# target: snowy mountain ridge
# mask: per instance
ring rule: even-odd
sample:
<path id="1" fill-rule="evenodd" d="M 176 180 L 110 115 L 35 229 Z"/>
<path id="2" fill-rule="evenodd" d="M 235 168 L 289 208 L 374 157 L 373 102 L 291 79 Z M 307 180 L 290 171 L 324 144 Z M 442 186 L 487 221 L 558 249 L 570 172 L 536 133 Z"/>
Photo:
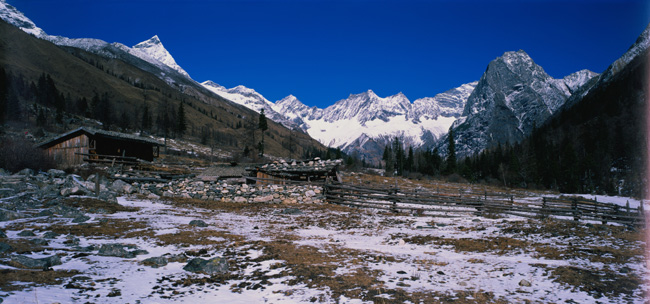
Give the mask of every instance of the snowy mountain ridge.
<path id="1" fill-rule="evenodd" d="M 75 47 L 104 56 L 114 58 L 116 57 L 113 53 L 115 49 L 123 51 L 161 68 L 170 68 L 191 80 L 189 74 L 179 66 L 169 52 L 164 48 L 157 35 L 132 47 L 119 43 L 109 43 L 100 39 L 88 38 L 70 38 L 59 36 L 49 35 L 21 12 L 6 2 L 6 0 L 0 0 L 0 18 L 9 23 L 34 36 L 51 42 L 58 45 L 63 46 Z"/>

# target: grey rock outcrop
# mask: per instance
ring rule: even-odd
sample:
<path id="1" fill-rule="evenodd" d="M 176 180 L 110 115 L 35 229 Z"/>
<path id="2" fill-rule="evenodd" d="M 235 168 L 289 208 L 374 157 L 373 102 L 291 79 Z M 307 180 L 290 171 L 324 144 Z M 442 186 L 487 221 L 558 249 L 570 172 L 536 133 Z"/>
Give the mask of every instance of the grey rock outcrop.
<path id="1" fill-rule="evenodd" d="M 15 267 L 29 269 L 47 269 L 53 266 L 60 265 L 62 264 L 60 256 L 55 255 L 48 257 L 37 259 L 32 258 L 22 255 L 15 255 L 17 256 L 12 256 L 11 260 L 9 264 Z"/>
<path id="2" fill-rule="evenodd" d="M 544 71 L 542 67 L 535 63 L 526 52 L 521 50 L 516 52 L 507 52 L 498 58 L 489 63 L 486 70 L 468 99 L 461 118 L 452 126 L 457 156 L 467 156 L 498 144 L 514 143 L 518 142 L 531 133 L 535 126 L 541 126 L 576 90 L 598 74 L 585 70 L 581 71 L 568 76 L 563 79 L 554 79 Z M 438 150 L 443 154 L 447 154 L 448 134 L 437 143 Z"/>

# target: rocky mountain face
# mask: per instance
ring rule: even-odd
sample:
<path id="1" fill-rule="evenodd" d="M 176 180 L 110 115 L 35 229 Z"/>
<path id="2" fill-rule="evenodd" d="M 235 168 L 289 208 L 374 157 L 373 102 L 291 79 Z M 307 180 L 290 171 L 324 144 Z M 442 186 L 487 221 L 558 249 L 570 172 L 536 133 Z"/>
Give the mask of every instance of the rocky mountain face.
<path id="1" fill-rule="evenodd" d="M 570 96 L 597 75 L 591 71 L 583 70 L 570 75 L 562 79 L 554 79 L 544 71 L 542 67 L 534 63 L 528 54 L 521 50 L 516 52 L 507 52 L 498 58 L 489 63 L 486 70 L 468 99 L 460 119 L 456 121 L 452 127 L 456 148 L 456 153 L 460 156 L 466 156 L 498 144 L 513 143 L 521 141 L 525 136 L 529 135 L 535 126 L 540 126 L 555 112 L 559 109 Z M 446 153 L 448 139 L 439 140 L 437 146 L 442 153 Z"/>

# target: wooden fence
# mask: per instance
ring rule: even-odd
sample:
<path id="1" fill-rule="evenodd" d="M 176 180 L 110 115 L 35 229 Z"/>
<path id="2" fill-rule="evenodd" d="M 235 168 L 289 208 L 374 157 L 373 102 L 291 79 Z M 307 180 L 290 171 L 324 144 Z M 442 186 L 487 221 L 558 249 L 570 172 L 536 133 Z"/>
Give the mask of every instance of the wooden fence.
<path id="1" fill-rule="evenodd" d="M 483 192 L 460 191 L 453 193 L 444 193 L 427 190 L 403 190 L 396 188 L 371 188 L 354 185 L 337 183 L 329 183 L 324 185 L 324 194 L 328 202 L 352 206 L 383 209 L 395 212 L 405 211 L 425 215 L 441 217 L 458 217 L 466 215 L 476 215 L 485 216 L 505 214 L 534 218 L 544 218 L 551 217 L 576 221 L 594 221 L 606 224 L 611 222 L 631 226 L 645 226 L 645 217 L 642 203 L 638 208 L 613 204 L 600 202 L 579 197 L 565 197 L 515 198 L 511 195 Z"/>

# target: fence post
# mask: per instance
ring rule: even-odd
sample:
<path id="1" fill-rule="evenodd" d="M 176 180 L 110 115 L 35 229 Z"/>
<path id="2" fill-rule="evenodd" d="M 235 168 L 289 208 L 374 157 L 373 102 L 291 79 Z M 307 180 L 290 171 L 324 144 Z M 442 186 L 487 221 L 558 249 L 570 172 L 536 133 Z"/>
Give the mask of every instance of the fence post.
<path id="1" fill-rule="evenodd" d="M 485 201 L 487 201 L 487 192 L 485 189 Z"/>
<path id="2" fill-rule="evenodd" d="M 580 220 L 580 216 L 579 214 L 577 198 L 573 198 L 572 201 L 572 205 L 574 216 L 574 221 L 578 222 Z"/>
<path id="3" fill-rule="evenodd" d="M 626 201 L 626 216 L 629 216 L 630 214 L 630 208 L 629 201 L 630 200 Z"/>
<path id="4" fill-rule="evenodd" d="M 394 213 L 398 213 L 397 206 L 397 200 L 395 199 L 391 199 L 392 204 L 391 209 L 392 212 Z M 399 189 L 395 188 L 393 189 L 388 189 L 388 191 L 387 193 L 389 196 L 393 194 L 396 194 L 398 190 Z"/>
<path id="5" fill-rule="evenodd" d="M 544 220 L 545 219 L 547 218 L 547 210 L 546 212 L 547 204 L 547 198 L 545 197 L 543 197 L 543 201 L 542 205 L 541 216 Z"/>

